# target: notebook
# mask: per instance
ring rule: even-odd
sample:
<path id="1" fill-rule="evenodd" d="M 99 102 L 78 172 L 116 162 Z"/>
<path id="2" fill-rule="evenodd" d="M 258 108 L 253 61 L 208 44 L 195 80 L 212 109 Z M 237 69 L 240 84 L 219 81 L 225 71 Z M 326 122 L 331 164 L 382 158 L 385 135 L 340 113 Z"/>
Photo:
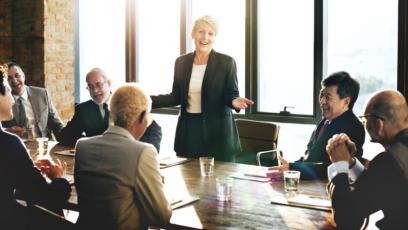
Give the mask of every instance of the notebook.
<path id="1" fill-rule="evenodd" d="M 160 168 L 165 168 L 180 164 L 190 161 L 191 159 L 179 157 L 164 157 L 166 158 L 159 159 Z"/>
<path id="2" fill-rule="evenodd" d="M 324 211 L 331 211 L 331 201 L 326 198 L 303 194 L 297 194 L 297 195 L 290 197 L 286 198 L 285 196 L 274 196 L 271 201 L 271 203 L 291 206 L 307 208 L 319 210 Z"/>

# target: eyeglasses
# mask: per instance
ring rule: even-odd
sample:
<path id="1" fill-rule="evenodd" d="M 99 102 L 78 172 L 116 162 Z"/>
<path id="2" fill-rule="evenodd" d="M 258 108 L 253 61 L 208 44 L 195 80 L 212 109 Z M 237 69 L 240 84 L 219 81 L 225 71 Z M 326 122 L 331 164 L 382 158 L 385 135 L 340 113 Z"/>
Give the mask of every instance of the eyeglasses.
<path id="1" fill-rule="evenodd" d="M 370 114 L 366 114 L 359 116 L 359 117 L 362 123 L 365 124 L 367 122 L 367 118 L 370 117 L 371 117 L 382 120 L 383 121 L 387 120 L 383 117 L 375 114 L 369 113 Z"/>
<path id="2" fill-rule="evenodd" d="M 105 83 L 107 82 L 105 81 L 101 82 L 96 82 L 95 85 L 89 84 L 87 85 L 86 89 L 88 90 L 92 90 L 92 91 L 96 89 L 101 89 L 103 88 Z"/>

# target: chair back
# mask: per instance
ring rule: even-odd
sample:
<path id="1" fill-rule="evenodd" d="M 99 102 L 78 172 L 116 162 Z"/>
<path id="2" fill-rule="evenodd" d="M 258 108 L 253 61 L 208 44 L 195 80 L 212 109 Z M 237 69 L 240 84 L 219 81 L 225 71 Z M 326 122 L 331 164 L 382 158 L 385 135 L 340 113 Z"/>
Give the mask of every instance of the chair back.
<path id="1" fill-rule="evenodd" d="M 236 157 L 236 162 L 240 163 L 252 164 L 257 165 L 256 157 L 257 153 L 263 151 L 273 150 L 277 149 L 278 140 L 280 127 L 278 125 L 271 122 L 259 121 L 244 119 L 236 119 L 236 124 L 238 131 L 240 139 L 241 145 L 241 152 Z M 271 159 L 274 161 L 269 164 L 277 165 L 277 159 Z"/>

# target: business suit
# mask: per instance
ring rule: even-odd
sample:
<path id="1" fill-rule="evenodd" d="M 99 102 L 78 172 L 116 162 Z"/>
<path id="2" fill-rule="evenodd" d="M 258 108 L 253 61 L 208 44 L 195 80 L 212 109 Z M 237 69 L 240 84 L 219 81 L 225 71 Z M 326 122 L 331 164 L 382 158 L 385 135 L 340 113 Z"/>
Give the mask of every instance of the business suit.
<path id="1" fill-rule="evenodd" d="M 79 139 L 76 147 L 75 166 L 74 174 L 80 210 L 78 222 L 81 229 L 147 229 L 147 225 L 163 226 L 170 220 L 171 210 L 162 190 L 163 186 L 160 176 L 156 150 L 152 145 L 135 140 L 131 134 L 125 129 L 117 126 L 111 126 L 103 135 Z"/>
<path id="2" fill-rule="evenodd" d="M 50 184 L 46 181 L 39 171 L 34 165 L 25 147 L 20 138 L 13 134 L 6 132 L 0 125 L 0 144 L 1 148 L 0 157 L 0 180 L 1 184 L 0 189 L 0 226 L 5 229 L 30 229 L 32 228 L 27 209 L 18 204 L 15 199 L 14 194 L 15 189 L 19 191 L 25 199 L 33 203 L 45 205 L 49 204 L 55 207 L 60 205 L 69 198 L 71 190 L 69 183 L 64 179 L 60 178 L 54 179 Z M 43 223 L 43 227 L 46 227 L 46 223 Z"/>
<path id="3" fill-rule="evenodd" d="M 109 110 L 106 108 L 104 117 L 103 118 L 100 112 L 99 107 L 93 100 L 89 100 L 79 104 L 75 108 L 75 113 L 73 117 L 66 127 L 61 130 L 60 135 L 57 136 L 57 140 L 63 145 L 70 146 L 74 146 L 77 140 L 82 137 L 89 137 L 99 135 L 103 133 L 108 128 L 109 124 Z M 161 128 L 154 120 L 153 122 L 146 130 L 140 141 L 152 144 L 156 147 L 157 151 L 160 151 L 160 144 L 162 136 Z"/>
<path id="4" fill-rule="evenodd" d="M 191 157 L 193 153 L 189 152 L 186 141 L 187 137 L 189 131 L 202 132 L 202 143 L 207 149 L 209 154 L 215 156 L 216 160 L 221 160 L 228 161 L 233 160 L 234 154 L 240 151 L 240 144 L 234 118 L 231 109 L 233 108 L 232 101 L 239 96 L 237 84 L 236 67 L 235 61 L 230 57 L 212 50 L 209 55 L 208 61 L 202 84 L 201 93 L 201 120 L 203 130 L 198 130 L 193 127 L 188 127 L 188 114 L 186 110 L 188 106 L 188 95 L 194 57 L 196 53 L 191 53 L 181 56 L 176 60 L 174 74 L 174 79 L 171 93 L 165 95 L 151 96 L 153 103 L 152 108 L 175 106 L 180 105 L 180 113 L 177 126 L 174 148 L 178 156 L 184 156 Z"/>
<path id="5" fill-rule="evenodd" d="M 359 176 L 357 180 L 352 186 L 354 190 L 350 189 L 348 175 L 344 173 L 337 174 L 329 184 L 327 189 L 332 200 L 333 212 L 336 223 L 340 229 L 358 229 L 362 224 L 365 217 L 381 209 L 385 217 L 375 224 L 381 229 L 407 229 L 408 225 L 408 217 L 407 219 L 408 208 L 408 128 L 398 134 L 391 145 L 386 151 L 379 154 L 371 161 L 368 168 Z"/>
<path id="6" fill-rule="evenodd" d="M 34 115 L 34 119 L 37 127 L 42 137 L 50 136 L 51 132 L 52 131 L 56 137 L 61 130 L 64 126 L 64 125 L 59 117 L 57 112 L 48 93 L 46 89 L 38 87 L 30 86 L 25 86 L 30 104 L 31 104 Z M 18 126 L 20 124 L 24 124 L 26 117 L 20 117 L 21 112 L 18 103 L 14 103 L 12 110 L 13 109 L 14 118 L 11 120 L 2 122 L 3 126 L 7 128 L 14 126 Z"/>
<path id="7" fill-rule="evenodd" d="M 356 157 L 361 161 L 363 151 L 362 147 L 365 139 L 365 133 L 363 125 L 355 115 L 351 109 L 349 109 L 338 117 L 332 120 L 322 133 L 318 139 L 319 131 L 323 128 L 326 119 L 322 119 L 316 127 L 312 134 L 310 139 L 307 145 L 307 149 L 304 156 L 298 161 L 289 164 L 289 168 L 292 170 L 300 170 L 302 179 L 316 179 L 327 178 L 327 167 L 332 164 L 326 151 L 326 146 L 329 139 L 335 134 L 344 133 L 348 135 L 353 142 L 355 142 L 357 149 Z"/>

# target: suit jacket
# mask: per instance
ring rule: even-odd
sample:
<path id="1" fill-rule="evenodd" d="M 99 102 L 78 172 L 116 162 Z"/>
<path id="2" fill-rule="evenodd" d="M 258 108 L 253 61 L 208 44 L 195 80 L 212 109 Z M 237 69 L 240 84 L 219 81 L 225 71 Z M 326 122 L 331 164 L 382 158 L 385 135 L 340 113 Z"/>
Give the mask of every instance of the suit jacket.
<path id="1" fill-rule="evenodd" d="M 362 224 L 365 217 L 381 209 L 385 217 L 375 224 L 381 229 L 407 229 L 408 225 L 408 217 L 407 219 L 408 208 L 408 129 L 407 129 L 398 134 L 390 148 L 376 156 L 370 163 L 368 168 L 364 171 L 352 186 L 354 191 L 349 184 L 348 175 L 344 173 L 339 174 L 335 176 L 328 186 L 328 191 L 332 201 L 334 218 L 336 223 L 340 229 L 358 229 Z"/>
<path id="2" fill-rule="evenodd" d="M 46 89 L 32 86 L 25 86 L 28 94 L 28 99 L 32 106 L 35 121 L 38 129 L 43 137 L 50 136 L 51 132 L 52 131 L 56 137 L 61 130 L 64 126 L 64 125 L 59 117 L 57 112 L 48 93 Z M 24 123 L 25 117 L 20 117 L 20 111 L 19 107 L 17 103 L 12 106 L 14 116 L 12 120 L 8 121 L 2 122 L 3 126 L 7 128 L 20 124 Z"/>
<path id="3" fill-rule="evenodd" d="M 214 155 L 217 160 L 231 160 L 234 154 L 240 152 L 240 143 L 233 115 L 231 111 L 232 107 L 232 101 L 239 96 L 236 72 L 236 65 L 234 59 L 227 55 L 216 52 L 212 50 L 209 57 L 203 80 L 201 95 L 202 95 L 201 104 L 204 128 L 203 132 L 204 136 L 204 142 L 208 149 L 210 154 Z M 171 93 L 165 95 L 151 96 L 153 103 L 153 108 L 167 107 L 181 105 L 177 127 L 174 148 L 178 155 L 186 152 L 186 148 L 185 139 L 186 131 L 193 127 L 187 127 L 186 120 L 186 109 L 188 105 L 188 93 L 195 53 L 190 53 L 180 57 L 176 60 L 174 74 L 174 79 Z"/>
<path id="4" fill-rule="evenodd" d="M 45 204 L 60 205 L 69 198 L 71 190 L 70 186 L 67 180 L 60 178 L 54 179 L 50 184 L 46 181 L 39 171 L 34 165 L 25 147 L 20 138 L 13 134 L 7 132 L 0 126 L 0 180 L 1 184 L 0 189 L 0 226 L 9 229 L 4 226 L 15 226 L 12 229 L 17 225 L 16 221 L 25 222 L 23 209 L 16 201 L 14 195 L 15 189 L 19 191 L 27 200 L 33 203 Z"/>
<path id="5" fill-rule="evenodd" d="M 156 157 L 157 153 L 153 145 L 138 141 L 126 130 L 117 126 L 111 126 L 103 135 L 86 138 L 79 139 L 76 147 L 75 166 L 74 174 L 80 210 L 80 215 L 78 221 L 81 229 L 147 229 L 147 225 L 164 226 L 168 223 L 172 213 L 168 202 L 162 190 L 163 186 Z"/>
<path id="6" fill-rule="evenodd" d="M 79 104 L 75 108 L 75 113 L 71 121 L 67 123 L 66 127 L 61 130 L 60 135 L 57 136 L 57 140 L 63 145 L 70 146 L 74 146 L 79 138 L 84 137 L 89 137 L 99 135 L 103 133 L 108 128 L 109 124 L 109 113 L 108 109 L 105 113 L 105 117 L 103 118 L 100 112 L 99 107 L 94 101 L 90 100 Z M 160 144 L 162 136 L 161 127 L 154 121 L 146 130 L 144 134 L 141 139 L 141 141 L 146 142 L 152 144 L 156 147 L 157 151 L 160 151 Z"/>
<path id="7" fill-rule="evenodd" d="M 310 138 L 305 155 L 300 160 L 290 164 L 289 166 L 291 170 L 296 170 L 301 171 L 301 175 L 302 179 L 327 179 L 327 167 L 332 164 L 326 151 L 326 146 L 329 139 L 335 134 L 343 133 L 347 134 L 356 145 L 357 149 L 356 157 L 361 161 L 363 152 L 362 146 L 363 146 L 365 138 L 365 131 L 363 125 L 355 115 L 351 109 L 350 109 L 331 121 L 331 122 L 323 132 L 318 140 L 317 136 L 320 130 L 323 126 L 326 120 L 327 119 L 322 119 L 317 125 Z"/>

